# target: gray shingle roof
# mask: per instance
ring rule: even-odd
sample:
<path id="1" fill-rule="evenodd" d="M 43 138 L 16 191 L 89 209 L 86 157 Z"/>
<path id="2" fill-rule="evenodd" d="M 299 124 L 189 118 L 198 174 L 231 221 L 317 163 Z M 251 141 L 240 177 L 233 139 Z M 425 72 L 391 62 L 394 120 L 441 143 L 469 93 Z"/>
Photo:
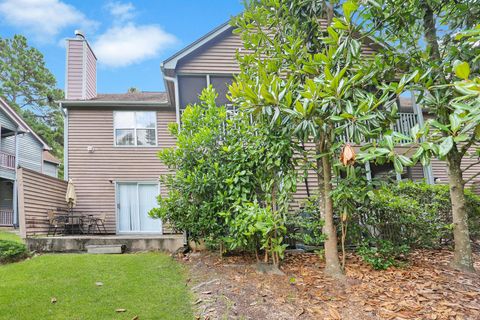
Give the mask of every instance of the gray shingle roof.
<path id="1" fill-rule="evenodd" d="M 128 92 L 130 93 L 114 94 L 97 94 L 96 97 L 87 101 L 121 101 L 142 102 L 156 102 L 164 104 L 168 102 L 168 96 L 166 92 Z"/>

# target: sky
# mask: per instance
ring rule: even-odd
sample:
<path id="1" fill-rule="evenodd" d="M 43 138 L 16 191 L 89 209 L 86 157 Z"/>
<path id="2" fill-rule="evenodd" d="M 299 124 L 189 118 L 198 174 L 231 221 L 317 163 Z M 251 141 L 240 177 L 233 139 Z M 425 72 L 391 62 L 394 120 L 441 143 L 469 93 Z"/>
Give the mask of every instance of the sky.
<path id="1" fill-rule="evenodd" d="M 48 68 L 56 77 L 59 88 L 64 88 L 65 68 L 65 38 L 74 37 L 74 31 L 78 29 L 83 30 L 97 57 L 97 93 L 123 93 L 133 86 L 143 91 L 164 91 L 164 85 L 160 68 L 161 62 L 216 27 L 242 11 L 243 5 L 241 0 L 155 0 L 133 1 L 93 0 L 0 0 L 0 37 L 9 38 L 18 33 L 26 36 L 29 44 L 43 53 Z"/>

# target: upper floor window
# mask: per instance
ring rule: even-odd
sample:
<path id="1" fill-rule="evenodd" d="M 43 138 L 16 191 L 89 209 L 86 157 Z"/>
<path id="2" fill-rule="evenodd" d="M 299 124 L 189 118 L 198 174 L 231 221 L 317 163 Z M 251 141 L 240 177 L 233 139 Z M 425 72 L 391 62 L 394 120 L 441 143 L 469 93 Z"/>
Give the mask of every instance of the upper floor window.
<path id="1" fill-rule="evenodd" d="M 115 111 L 114 116 L 115 146 L 157 146 L 157 135 L 156 112 L 150 111 Z"/>
<path id="2" fill-rule="evenodd" d="M 197 103 L 199 102 L 199 96 L 204 88 L 211 84 L 218 94 L 218 97 L 216 101 L 217 105 L 226 105 L 231 103 L 226 97 L 229 85 L 231 85 L 233 81 L 233 75 L 178 75 L 178 83 L 180 108 L 184 109 L 187 105 Z"/>

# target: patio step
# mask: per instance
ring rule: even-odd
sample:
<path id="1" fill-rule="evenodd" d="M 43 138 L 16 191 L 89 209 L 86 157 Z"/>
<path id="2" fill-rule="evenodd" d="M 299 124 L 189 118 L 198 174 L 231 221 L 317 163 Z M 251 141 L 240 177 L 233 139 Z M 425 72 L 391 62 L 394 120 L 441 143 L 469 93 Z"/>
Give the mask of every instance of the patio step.
<path id="1" fill-rule="evenodd" d="M 85 248 L 89 254 L 122 254 L 125 250 L 125 245 L 121 244 L 117 244 L 119 245 L 86 245 Z"/>

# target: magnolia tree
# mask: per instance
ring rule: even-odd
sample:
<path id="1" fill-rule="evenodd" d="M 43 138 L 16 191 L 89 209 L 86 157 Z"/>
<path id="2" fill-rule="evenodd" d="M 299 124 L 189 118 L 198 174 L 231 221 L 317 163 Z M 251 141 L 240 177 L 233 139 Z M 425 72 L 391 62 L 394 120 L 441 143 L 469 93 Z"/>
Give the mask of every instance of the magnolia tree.
<path id="1" fill-rule="evenodd" d="M 467 271 L 474 271 L 465 203 L 464 186 L 470 179 L 464 179 L 462 161 L 466 157 L 478 157 L 478 150 L 480 134 L 478 98 L 478 79 L 480 68 L 479 54 L 478 29 L 473 29 L 474 25 L 480 21 L 480 7 L 476 1 L 438 0 L 381 0 L 368 2 L 361 15 L 363 23 L 369 34 L 390 43 L 393 49 L 389 49 L 391 56 L 390 63 L 403 72 L 418 72 L 423 75 L 412 89 L 419 93 L 417 103 L 423 107 L 423 111 L 428 114 L 430 119 L 423 128 L 415 128 L 412 132 L 412 138 L 419 143 L 413 145 L 415 151 L 413 161 L 421 161 L 425 166 L 433 156 L 446 161 L 452 206 L 453 226 L 455 249 L 452 265 L 456 268 Z M 381 157 L 377 150 L 373 155 Z"/>
<path id="2" fill-rule="evenodd" d="M 292 0 L 287 3 L 273 0 L 261 0 L 249 3 L 244 13 L 233 21 L 249 53 L 237 56 L 242 70 L 230 90 L 233 102 L 257 117 L 268 117 L 271 128 L 281 126 L 291 131 L 298 141 L 310 141 L 314 143 L 314 167 L 317 173 L 320 198 L 319 210 L 324 221 L 326 273 L 335 277 L 342 277 L 343 273 L 339 260 L 332 194 L 332 173 L 335 167 L 341 166 L 339 156 L 342 150 L 351 150 L 344 147 L 344 141 L 359 143 L 366 140 L 376 138 L 385 133 L 396 118 L 397 108 L 395 100 L 415 74 L 398 82 L 383 83 L 385 78 L 395 76 L 395 72 L 388 70 L 381 56 L 363 56 L 361 48 L 360 30 L 351 20 L 359 6 L 351 0 L 342 5 L 343 17 L 333 18 L 333 6 L 317 1 Z M 412 164 L 409 159 L 393 152 L 391 160 Z M 351 165 L 352 155 L 343 154 L 344 165 Z M 325 29 L 325 24 L 331 25 Z"/>

